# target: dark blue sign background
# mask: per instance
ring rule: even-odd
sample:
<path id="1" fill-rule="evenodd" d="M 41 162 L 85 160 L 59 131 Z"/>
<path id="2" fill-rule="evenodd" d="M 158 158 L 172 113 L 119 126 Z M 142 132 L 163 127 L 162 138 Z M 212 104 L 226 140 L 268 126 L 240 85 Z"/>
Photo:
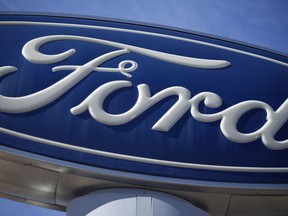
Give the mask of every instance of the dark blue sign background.
<path id="1" fill-rule="evenodd" d="M 203 108 L 203 112 L 214 113 L 241 102 L 249 100 L 259 100 L 269 104 L 275 111 L 287 98 L 288 67 L 261 59 L 226 50 L 208 46 L 160 37 L 124 32 L 96 29 L 34 25 L 0 25 L 0 66 L 11 65 L 17 67 L 18 71 L 0 79 L 0 95 L 15 97 L 27 95 L 36 92 L 53 84 L 68 75 L 71 71 L 51 72 L 52 67 L 63 65 L 82 65 L 103 54 L 117 49 L 109 46 L 76 41 L 60 41 L 49 43 L 41 48 L 41 53 L 56 54 L 72 48 L 76 49 L 76 53 L 63 62 L 46 65 L 34 64 L 25 59 L 21 53 L 23 45 L 34 38 L 50 35 L 75 35 L 103 39 L 174 54 L 207 59 L 219 59 L 229 61 L 232 65 L 224 69 L 211 70 L 187 67 L 159 60 L 132 52 L 104 63 L 101 67 L 117 67 L 118 63 L 126 59 L 132 60 L 138 63 L 138 68 L 132 73 L 133 77 L 128 78 L 119 73 L 94 72 L 58 99 L 38 110 L 19 114 L 0 113 L 0 127 L 30 135 L 82 147 L 120 154 L 169 161 L 188 163 L 227 166 L 256 167 L 288 167 L 288 150 L 270 150 L 263 145 L 260 139 L 253 142 L 242 144 L 231 142 L 221 132 L 219 122 L 205 123 L 193 119 L 189 111 L 167 132 L 154 131 L 152 127 L 176 101 L 177 97 L 170 97 L 156 104 L 130 123 L 118 126 L 109 126 L 96 122 L 87 111 L 74 117 L 69 110 L 80 103 L 99 86 L 108 82 L 118 80 L 130 80 L 134 86 L 110 94 L 103 106 L 109 113 L 122 113 L 130 109 L 135 103 L 138 96 L 137 85 L 144 83 L 148 85 L 152 95 L 168 87 L 181 86 L 191 90 L 192 96 L 205 91 L 214 92 L 222 98 L 223 104 L 221 108 L 215 110 Z M 42 144 L 0 133 L 0 141 L 2 145 L 54 158 L 86 165 L 146 174 L 188 179 L 237 182 L 278 183 L 288 183 L 288 173 L 251 173 L 203 170 L 204 169 L 188 169 L 141 163 L 103 157 Z M 189 33 L 139 25 L 72 18 L 28 16 L 1 16 L 1 21 L 24 21 L 80 24 L 113 27 L 158 33 L 193 39 L 241 50 L 288 63 L 287 57 L 231 42 Z M 238 126 L 239 131 L 247 133 L 257 130 L 265 123 L 266 114 L 260 110 L 254 110 L 244 115 L 240 120 Z M 283 140 L 288 139 L 286 123 L 277 134 L 276 139 Z"/>

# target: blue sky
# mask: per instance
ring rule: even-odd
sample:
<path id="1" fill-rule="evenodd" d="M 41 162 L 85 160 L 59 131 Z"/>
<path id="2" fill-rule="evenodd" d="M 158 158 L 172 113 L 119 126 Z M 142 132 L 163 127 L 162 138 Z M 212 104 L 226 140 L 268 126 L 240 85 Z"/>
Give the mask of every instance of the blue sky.
<path id="1" fill-rule="evenodd" d="M 61 13 L 121 19 L 152 23 L 175 27 L 202 32 L 247 42 L 259 45 L 283 52 L 288 52 L 288 46 L 287 42 L 288 32 L 287 28 L 288 24 L 287 14 L 288 8 L 288 0 L 243 0 L 239 1 L 235 0 L 140 0 L 111 0 L 107 1 L 103 0 L 63 0 L 59 1 L 53 0 L 46 1 L 36 0 L 0 0 L 0 11 L 24 11 Z"/>
<path id="2" fill-rule="evenodd" d="M 153 24 L 169 26 L 206 33 L 222 37 L 229 38 L 264 47 L 288 54 L 288 0 L 194 0 L 100 0 L 52 0 L 46 1 L 42 0 L 0 0 L 0 12 L 7 12 L 11 11 L 18 12 L 57 13 L 100 17 L 107 18 L 137 21 Z M 0 216 L 18 216 L 20 211 L 22 216 L 30 215 L 45 216 L 52 216 L 65 215 L 65 213 L 57 212 L 22 204 L 17 204 L 0 198 Z"/>

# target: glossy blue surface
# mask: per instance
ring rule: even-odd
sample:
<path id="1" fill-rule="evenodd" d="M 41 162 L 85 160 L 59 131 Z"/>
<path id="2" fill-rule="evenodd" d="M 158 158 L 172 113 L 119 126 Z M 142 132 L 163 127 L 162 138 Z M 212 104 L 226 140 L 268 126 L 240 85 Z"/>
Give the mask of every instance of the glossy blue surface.
<path id="1" fill-rule="evenodd" d="M 83 65 L 95 57 L 117 49 L 107 46 L 75 41 L 60 41 L 46 45 L 40 50 L 44 53 L 55 54 L 73 48 L 78 51 L 64 62 L 48 65 L 37 65 L 26 60 L 21 54 L 22 46 L 33 38 L 49 35 L 78 35 L 99 38 L 174 54 L 209 59 L 222 59 L 231 62 L 231 67 L 216 70 L 198 69 L 169 63 L 132 52 L 105 63 L 104 67 L 116 67 L 121 60 L 130 59 L 138 62 L 138 67 L 132 78 L 128 78 L 119 73 L 108 73 L 94 72 L 58 99 L 47 106 L 31 112 L 19 114 L 0 113 L 0 126 L 8 129 L 38 137 L 92 149 L 126 155 L 170 161 L 211 165 L 257 167 L 288 167 L 288 150 L 275 151 L 266 148 L 259 139 L 251 143 L 241 144 L 232 142 L 224 137 L 219 127 L 219 122 L 205 123 L 194 120 L 189 111 L 175 124 L 169 132 L 161 132 L 150 129 L 175 102 L 177 98 L 172 97 L 159 102 L 130 123 L 118 126 L 109 126 L 96 122 L 87 111 L 79 116 L 71 116 L 70 109 L 80 103 L 91 93 L 102 84 L 117 80 L 130 80 L 134 86 L 110 95 L 104 104 L 105 109 L 111 113 L 122 113 L 131 108 L 138 97 L 137 85 L 144 83 L 149 86 L 152 95 L 170 86 L 181 86 L 189 89 L 193 96 L 204 91 L 213 92 L 221 96 L 223 103 L 222 107 L 216 110 L 203 108 L 203 112 L 215 112 L 247 100 L 259 100 L 269 104 L 275 111 L 287 98 L 288 67 L 261 59 L 222 49 L 176 40 L 132 33 L 68 27 L 42 26 L 20 26 L 0 25 L 0 66 L 11 65 L 17 67 L 18 71 L 1 79 L 0 90 L 1 95 L 13 97 L 27 95 L 47 87 L 68 75 L 72 71 L 51 72 L 52 67 L 60 65 Z M 228 172 L 188 169 L 140 163 L 97 156 L 36 143 L 31 141 L 14 137 L 0 133 L 1 144 L 9 147 L 68 161 L 93 166 L 139 173 L 189 179 L 235 182 L 278 183 L 288 183 L 288 173 L 250 173 Z M 287 57 L 251 47 L 190 33 L 140 25 L 71 18 L 28 16 L 3 16 L 0 19 L 4 21 L 28 21 L 83 24 L 130 29 L 165 34 L 207 42 L 256 54 L 288 63 Z M 265 114 L 258 110 L 254 110 L 241 117 L 238 127 L 240 131 L 249 132 L 261 127 L 265 121 Z M 288 125 L 284 125 L 275 137 L 281 140 L 287 139 Z"/>

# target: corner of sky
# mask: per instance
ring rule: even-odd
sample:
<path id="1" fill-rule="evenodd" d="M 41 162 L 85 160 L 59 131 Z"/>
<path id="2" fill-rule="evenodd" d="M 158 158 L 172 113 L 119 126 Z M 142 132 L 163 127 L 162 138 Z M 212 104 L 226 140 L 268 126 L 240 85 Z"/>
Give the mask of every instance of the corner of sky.
<path id="1" fill-rule="evenodd" d="M 219 0 L 156 0 L 148 0 L 144 1 L 138 0 L 111 0 L 107 1 L 97 0 L 84 0 L 78 1 L 74 0 L 51 0 L 47 1 L 31 0 L 0 0 L 0 11 L 12 11 L 31 12 L 60 13 L 84 16 L 91 16 L 116 19 L 128 20 L 168 26 L 206 33 L 226 38 L 246 42 L 288 54 L 288 45 L 287 41 L 288 35 L 288 21 L 287 17 L 288 11 L 288 0 L 243 0 L 239 1 Z"/>

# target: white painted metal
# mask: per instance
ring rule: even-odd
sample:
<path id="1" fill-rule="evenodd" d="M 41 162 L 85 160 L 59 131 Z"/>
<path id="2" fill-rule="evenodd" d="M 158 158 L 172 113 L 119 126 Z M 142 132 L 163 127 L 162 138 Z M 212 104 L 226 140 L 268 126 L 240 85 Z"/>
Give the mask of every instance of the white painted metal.
<path id="1" fill-rule="evenodd" d="M 102 190 L 74 199 L 69 202 L 67 209 L 67 216 L 191 216 L 208 216 L 208 213 L 198 208 L 187 201 L 178 197 L 164 193 L 141 189 L 121 188 L 123 189 L 110 189 Z"/>
<path id="2" fill-rule="evenodd" d="M 19 201 L 48 208 L 65 211 L 69 201 L 87 194 L 104 189 L 113 188 L 143 188 L 170 194 L 188 201 L 213 216 L 242 215 L 256 216 L 287 215 L 288 209 L 288 184 L 248 184 L 221 182 L 190 180 L 144 175 L 140 174 L 123 172 L 91 167 L 48 158 L 9 148 L 0 146 L 0 196 Z"/>

